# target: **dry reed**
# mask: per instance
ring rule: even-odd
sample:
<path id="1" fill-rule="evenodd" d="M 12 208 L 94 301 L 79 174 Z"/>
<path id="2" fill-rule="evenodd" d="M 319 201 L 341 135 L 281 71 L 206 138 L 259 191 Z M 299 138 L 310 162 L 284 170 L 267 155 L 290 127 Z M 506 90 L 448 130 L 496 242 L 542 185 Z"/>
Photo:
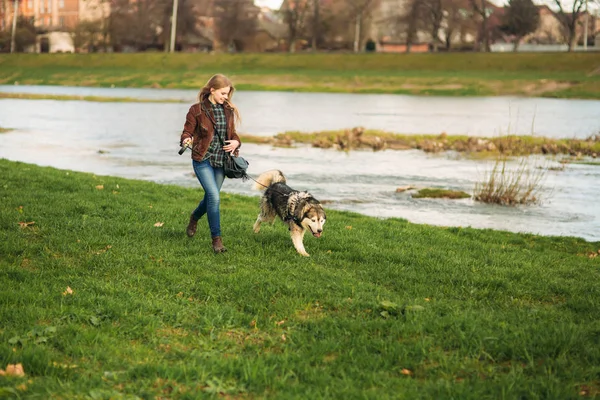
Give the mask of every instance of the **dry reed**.
<path id="1" fill-rule="evenodd" d="M 497 159 L 491 171 L 487 173 L 482 182 L 476 182 L 474 190 L 474 200 L 486 203 L 514 206 L 519 205 L 537 204 L 541 202 L 541 184 L 546 175 L 547 168 L 537 168 L 530 163 L 530 159 L 524 157 L 520 159 L 516 167 L 512 168 L 508 165 L 509 160 L 505 157 Z"/>

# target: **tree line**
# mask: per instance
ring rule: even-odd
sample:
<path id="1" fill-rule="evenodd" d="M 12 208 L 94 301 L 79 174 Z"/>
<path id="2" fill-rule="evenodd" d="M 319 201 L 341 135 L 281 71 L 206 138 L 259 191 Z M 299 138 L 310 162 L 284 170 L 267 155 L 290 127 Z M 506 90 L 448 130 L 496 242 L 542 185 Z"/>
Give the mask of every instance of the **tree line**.
<path id="1" fill-rule="evenodd" d="M 507 0 L 503 9 L 486 0 L 284 0 L 280 10 L 274 11 L 279 29 L 278 33 L 268 32 L 281 43 L 277 50 L 293 52 L 306 49 L 360 51 L 375 49 L 377 41 L 384 37 L 391 41 L 404 44 L 408 53 L 416 43 L 427 43 L 432 51 L 461 49 L 468 34 L 473 38 L 471 48 L 482 51 L 490 51 L 491 44 L 499 39 L 513 41 L 515 51 L 522 39 L 537 29 L 540 22 L 539 8 L 532 0 Z M 100 0 L 108 5 L 109 13 L 98 20 L 81 21 L 71 30 L 75 48 L 85 51 L 120 51 L 169 50 L 174 0 Z M 176 27 L 176 50 L 193 43 L 201 43 L 206 50 L 244 51 L 260 29 L 267 29 L 259 23 L 260 11 L 251 0 L 178 0 Z M 572 49 L 576 44 L 578 28 L 590 4 L 599 4 L 600 0 L 547 0 L 561 28 L 563 40 Z M 21 17 L 17 24 L 17 50 L 22 50 L 35 41 L 35 28 L 30 20 Z M 8 31 L 0 34 L 0 48 L 6 43 Z M 590 31 L 590 40 L 596 32 Z"/>

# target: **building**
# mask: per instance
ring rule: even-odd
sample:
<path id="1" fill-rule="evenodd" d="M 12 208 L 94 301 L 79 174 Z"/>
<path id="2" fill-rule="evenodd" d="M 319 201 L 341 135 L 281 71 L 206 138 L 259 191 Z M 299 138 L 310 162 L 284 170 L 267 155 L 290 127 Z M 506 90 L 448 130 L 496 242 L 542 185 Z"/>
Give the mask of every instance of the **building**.
<path id="1" fill-rule="evenodd" d="M 78 24 L 84 21 L 103 21 L 110 14 L 110 7 L 108 2 L 103 0 L 23 0 L 18 2 L 18 9 L 17 16 L 28 19 L 35 27 L 39 37 L 36 48 L 31 50 L 38 52 L 52 51 L 54 46 L 56 51 L 74 51 L 73 46 L 68 44 L 68 36 L 63 33 L 74 31 Z M 11 30 L 14 16 L 15 0 L 0 0 L 0 30 L 5 31 Z M 63 32 L 59 35 L 53 34 L 58 32 Z"/>

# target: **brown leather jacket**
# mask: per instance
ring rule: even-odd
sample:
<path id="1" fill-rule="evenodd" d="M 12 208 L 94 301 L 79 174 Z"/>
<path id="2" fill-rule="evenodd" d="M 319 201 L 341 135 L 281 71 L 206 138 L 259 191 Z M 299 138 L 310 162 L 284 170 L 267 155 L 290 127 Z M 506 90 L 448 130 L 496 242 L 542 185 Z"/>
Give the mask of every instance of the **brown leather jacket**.
<path id="1" fill-rule="evenodd" d="M 206 98 L 202 103 L 197 103 L 191 106 L 186 116 L 186 120 L 180 140 L 180 147 L 186 138 L 192 138 L 193 142 L 192 147 L 192 159 L 196 161 L 201 161 L 205 155 L 212 140 L 215 132 L 215 121 L 210 101 Z M 226 103 L 223 105 L 227 123 L 227 131 L 226 140 L 236 140 L 240 142 L 240 146 L 235 150 L 234 154 L 237 155 L 241 145 L 241 141 L 235 129 L 235 125 L 233 108 Z"/>

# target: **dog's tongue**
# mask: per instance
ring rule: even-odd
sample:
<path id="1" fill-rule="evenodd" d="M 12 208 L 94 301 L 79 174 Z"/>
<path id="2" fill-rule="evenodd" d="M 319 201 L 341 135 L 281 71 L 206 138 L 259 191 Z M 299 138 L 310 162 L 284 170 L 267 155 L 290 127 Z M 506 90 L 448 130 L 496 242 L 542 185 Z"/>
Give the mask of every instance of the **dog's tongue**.
<path id="1" fill-rule="evenodd" d="M 313 233 L 314 236 L 318 238 L 319 237 L 321 236 L 321 233 Z"/>

